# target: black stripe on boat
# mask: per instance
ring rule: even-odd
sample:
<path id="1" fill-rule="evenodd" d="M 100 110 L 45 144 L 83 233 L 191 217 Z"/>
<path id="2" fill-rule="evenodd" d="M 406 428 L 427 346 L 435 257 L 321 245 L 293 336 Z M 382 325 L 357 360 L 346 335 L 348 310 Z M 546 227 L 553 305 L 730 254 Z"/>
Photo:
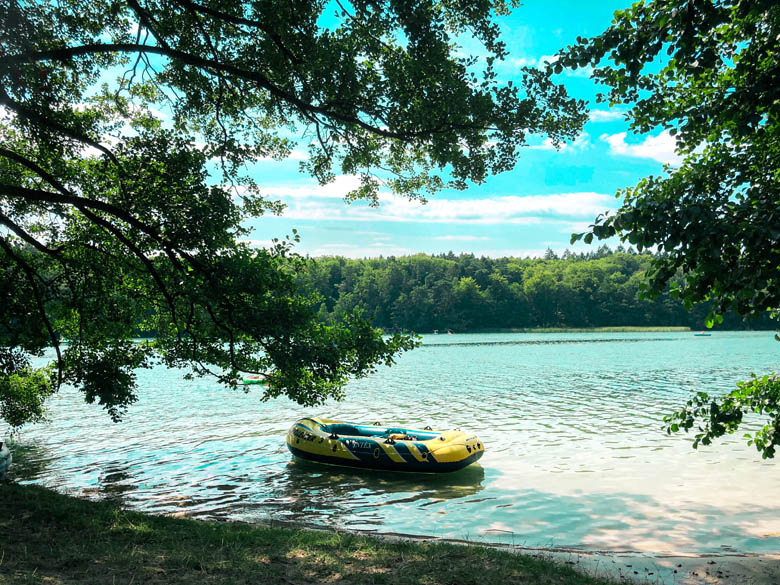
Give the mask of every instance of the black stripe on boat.
<path id="1" fill-rule="evenodd" d="M 393 446 L 398 454 L 403 458 L 406 463 L 411 464 L 420 464 L 411 452 L 406 444 L 400 442 L 396 442 Z"/>

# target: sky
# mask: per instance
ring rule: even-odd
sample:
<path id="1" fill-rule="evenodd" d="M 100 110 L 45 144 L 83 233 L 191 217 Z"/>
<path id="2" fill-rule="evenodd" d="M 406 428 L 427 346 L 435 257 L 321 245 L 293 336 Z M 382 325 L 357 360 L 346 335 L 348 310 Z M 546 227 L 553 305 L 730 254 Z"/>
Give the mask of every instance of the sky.
<path id="1" fill-rule="evenodd" d="M 582 69 L 557 76 L 573 96 L 587 101 L 591 116 L 581 135 L 558 151 L 540 137 L 521 151 L 514 169 L 489 178 L 483 185 L 471 185 L 464 191 L 444 190 L 429 198 L 427 205 L 382 193 L 379 207 L 371 207 L 362 202 L 347 204 L 342 197 L 359 183 L 355 177 L 340 175 L 333 183 L 323 186 L 298 170 L 306 148 L 296 149 L 287 161 L 259 160 L 250 170 L 265 196 L 283 201 L 288 207 L 282 217 L 268 216 L 251 220 L 251 243 L 262 246 L 297 229 L 301 239 L 295 248 L 298 253 L 312 256 L 335 255 L 357 258 L 455 252 L 494 257 L 517 257 L 540 256 L 549 248 L 560 254 L 565 250 L 587 251 L 599 243 L 569 245 L 571 233 L 584 231 L 597 215 L 620 205 L 614 194 L 645 176 L 661 173 L 664 163 L 677 163 L 673 137 L 661 132 L 645 135 L 632 135 L 624 118 L 625 109 L 612 109 L 595 101 L 599 89 Z M 509 16 L 498 19 L 510 56 L 497 69 L 502 80 L 517 77 L 521 66 L 538 64 L 578 38 L 597 35 L 609 26 L 614 11 L 626 7 L 630 1 L 527 0 Z M 467 53 L 484 51 L 476 40 L 465 38 L 462 50 Z"/>

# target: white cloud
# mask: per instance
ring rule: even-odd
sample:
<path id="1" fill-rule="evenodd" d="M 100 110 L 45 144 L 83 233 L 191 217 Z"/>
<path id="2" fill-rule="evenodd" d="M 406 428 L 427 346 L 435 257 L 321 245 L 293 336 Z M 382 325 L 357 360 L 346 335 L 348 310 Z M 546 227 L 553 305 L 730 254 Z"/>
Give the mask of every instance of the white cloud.
<path id="1" fill-rule="evenodd" d="M 293 160 L 308 160 L 309 156 L 308 152 L 300 149 L 293 149 L 287 158 Z"/>
<path id="2" fill-rule="evenodd" d="M 569 148 L 575 150 L 581 151 L 586 149 L 591 146 L 590 139 L 590 135 L 586 132 L 582 132 L 584 133 L 579 134 L 572 143 L 565 145 L 565 148 Z"/>
<path id="3" fill-rule="evenodd" d="M 484 236 L 458 235 L 448 235 L 446 236 L 439 236 L 434 238 L 434 240 L 445 241 L 486 241 L 492 239 Z"/>
<path id="4" fill-rule="evenodd" d="M 299 149 L 292 149 L 289 155 L 280 159 L 269 155 L 260 157 L 252 160 L 254 163 L 265 162 L 281 163 L 287 160 L 305 160 L 309 157 L 307 152 Z M 201 140 L 197 140 L 193 142 L 193 147 L 201 151 L 205 151 L 207 144 Z M 219 160 L 219 156 L 212 156 L 210 160 L 215 161 Z"/>
<path id="5" fill-rule="evenodd" d="M 379 209 L 362 209 L 361 217 L 367 220 L 376 220 L 410 222 L 493 224 L 499 223 L 534 224 L 542 221 L 533 214 L 556 213 L 555 209 L 560 203 L 542 196 L 519 197 L 515 196 L 495 197 L 483 199 L 431 199 L 426 204 L 387 194 L 381 194 Z"/>
<path id="6" fill-rule="evenodd" d="M 525 67 L 537 67 L 541 69 L 545 68 L 548 64 L 556 63 L 559 59 L 559 55 L 543 55 L 539 57 L 510 57 L 507 59 L 498 63 L 498 67 L 502 69 L 516 72 Z M 569 72 L 576 75 L 579 71 Z"/>
<path id="7" fill-rule="evenodd" d="M 271 239 L 267 240 L 249 239 L 239 239 L 238 242 L 246 244 L 253 248 L 263 248 L 270 247 L 273 243 Z"/>
<path id="8" fill-rule="evenodd" d="M 504 253 L 498 255 L 503 256 L 518 258 L 539 258 L 544 257 L 547 251 L 547 248 L 538 248 L 534 249 L 524 249 L 512 251 L 506 251 L 511 253 Z M 563 253 L 563 249 L 553 249 L 554 252 L 559 255 Z"/>
<path id="9" fill-rule="evenodd" d="M 534 150 L 555 150 L 555 147 L 550 137 L 544 139 L 542 143 L 538 144 L 529 145 L 527 148 Z M 561 148 L 566 145 L 562 145 L 558 148 Z"/>
<path id="10" fill-rule="evenodd" d="M 262 189 L 263 195 L 269 197 L 298 199 L 315 198 L 331 198 L 342 199 L 351 191 L 360 187 L 360 181 L 359 177 L 352 175 L 338 175 L 333 182 L 323 186 L 315 182 L 311 182 L 307 185 L 270 187 Z"/>
<path id="11" fill-rule="evenodd" d="M 606 122 L 623 120 L 626 112 L 614 109 L 608 110 L 594 110 L 590 112 L 589 118 L 591 122 Z"/>
<path id="12" fill-rule="evenodd" d="M 131 104 L 130 107 L 130 113 L 134 114 L 138 113 L 139 114 L 147 113 L 153 117 L 159 120 L 164 121 L 170 121 L 170 116 L 166 113 L 158 109 L 150 107 L 145 107 L 145 108 Z"/>
<path id="13" fill-rule="evenodd" d="M 566 76 L 571 77 L 585 78 L 590 79 L 595 69 L 590 65 L 585 66 L 574 69 L 564 68 L 563 72 Z"/>
<path id="14" fill-rule="evenodd" d="M 329 244 L 325 244 L 320 247 L 322 249 L 332 250 L 337 249 L 346 249 L 355 247 L 354 245 L 345 243 L 333 243 Z"/>
<path id="15" fill-rule="evenodd" d="M 519 69 L 523 67 L 530 66 L 535 66 L 537 63 L 537 59 L 532 57 L 528 58 L 524 57 L 520 58 L 514 57 L 505 60 L 504 63 L 505 65 L 515 69 Z"/>
<path id="16" fill-rule="evenodd" d="M 559 152 L 570 151 L 582 151 L 590 147 L 590 136 L 587 132 L 583 132 L 575 138 L 575 140 L 571 143 L 562 143 L 558 148 Z M 555 147 L 551 139 L 547 137 L 539 144 L 529 145 L 527 148 L 534 150 L 555 150 Z"/>
<path id="17" fill-rule="evenodd" d="M 356 202 L 348 206 L 341 200 L 346 193 L 359 185 L 359 178 L 351 176 L 340 176 L 332 184 L 321 186 L 316 184 L 272 187 L 263 189 L 263 194 L 280 200 L 288 206 L 283 217 L 290 219 L 311 220 L 378 221 L 401 222 L 479 224 L 538 224 L 551 221 L 556 217 L 572 220 L 578 218 L 591 218 L 615 206 L 615 200 L 611 195 L 589 192 L 566 193 L 546 195 L 516 196 L 498 196 L 482 198 L 450 199 L 439 197 L 431 198 L 426 205 L 384 192 L 379 193 L 379 208 L 371 208 L 364 202 Z"/>
<path id="18" fill-rule="evenodd" d="M 649 158 L 664 163 L 675 165 L 679 164 L 682 160 L 680 156 L 676 154 L 675 149 L 676 143 L 675 138 L 668 133 L 668 131 L 664 131 L 657 136 L 648 136 L 642 142 L 635 144 L 630 144 L 626 142 L 627 133 L 623 132 L 616 134 L 602 134 L 600 137 L 601 140 L 608 143 L 612 154 L 628 156 L 639 158 Z"/>
<path id="19" fill-rule="evenodd" d="M 560 227 L 560 233 L 570 234 L 588 231 L 593 223 L 592 219 L 588 221 L 571 222 L 567 222 L 563 223 Z"/>
<path id="20" fill-rule="evenodd" d="M 610 195 L 586 192 L 545 195 L 488 197 L 483 199 L 453 199 L 433 198 L 425 206 L 418 202 L 383 194 L 380 198 L 381 204 L 378 212 L 385 219 L 404 221 L 475 223 L 479 224 L 512 223 L 527 224 L 538 223 L 543 220 L 537 215 L 559 215 L 569 217 L 588 217 L 603 212 L 605 208 L 614 205 L 614 198 Z"/>
<path id="21" fill-rule="evenodd" d="M 540 258 L 545 256 L 548 248 L 503 248 L 501 249 L 471 250 L 468 251 L 478 257 L 482 256 L 494 258 L 508 257 L 517 258 Z M 549 246 L 559 256 L 563 254 L 565 250 L 575 251 L 573 246 L 564 247 L 556 246 Z M 576 250 L 578 252 L 581 250 Z"/>
<path id="22" fill-rule="evenodd" d="M 368 246 L 347 244 L 325 244 L 319 247 L 314 248 L 306 252 L 308 255 L 316 257 L 321 256 L 341 256 L 351 258 L 375 258 L 379 256 L 409 256 L 418 252 L 408 247 L 378 244 L 372 246 Z"/>
<path id="23" fill-rule="evenodd" d="M 266 161 L 278 162 L 286 160 L 306 160 L 310 157 L 307 152 L 301 149 L 292 149 L 289 154 L 289 155 L 280 159 L 270 156 L 265 156 L 255 159 L 254 162 L 268 162 Z"/>
<path id="24" fill-rule="evenodd" d="M 420 253 L 431 253 L 430 245 L 425 245 L 425 249 L 419 249 L 389 243 L 376 243 L 368 245 L 344 243 L 326 243 L 308 249 L 303 242 L 295 248 L 300 253 L 314 257 L 329 256 L 340 256 L 350 258 L 375 258 L 380 256 L 409 256 Z M 560 242 L 543 242 L 547 247 L 533 248 L 497 248 L 475 249 L 469 248 L 455 249 L 455 253 L 471 253 L 475 255 L 495 258 L 504 257 L 525 258 L 544 257 L 549 246 L 559 257 L 567 249 L 573 252 L 591 251 L 591 247 L 578 243 L 572 246 L 562 246 Z M 268 248 L 274 244 L 271 240 L 246 239 L 241 241 L 255 248 Z M 445 238 L 434 238 L 439 241 Z M 456 237 L 458 239 L 467 239 Z"/>

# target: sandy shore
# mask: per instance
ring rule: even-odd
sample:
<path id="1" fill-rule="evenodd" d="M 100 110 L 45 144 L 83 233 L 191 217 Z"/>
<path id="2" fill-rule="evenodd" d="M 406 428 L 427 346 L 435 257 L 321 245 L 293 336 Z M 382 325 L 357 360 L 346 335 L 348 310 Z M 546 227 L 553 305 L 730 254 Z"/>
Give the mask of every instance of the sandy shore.
<path id="1" fill-rule="evenodd" d="M 701 554 L 687 553 L 671 554 L 628 551 L 584 551 L 571 549 L 535 548 L 403 534 L 355 531 L 387 538 L 420 541 L 434 541 L 455 543 L 470 546 L 487 546 L 520 554 L 525 554 L 547 559 L 552 559 L 572 566 L 592 576 L 616 578 L 618 582 L 659 585 L 780 585 L 780 554 Z"/>
<path id="2" fill-rule="evenodd" d="M 629 583 L 673 585 L 780 585 L 780 554 L 766 555 L 676 555 L 627 552 L 597 552 L 526 550 L 517 552 L 552 558 L 572 565 L 589 574 L 601 576 L 610 576 Z"/>

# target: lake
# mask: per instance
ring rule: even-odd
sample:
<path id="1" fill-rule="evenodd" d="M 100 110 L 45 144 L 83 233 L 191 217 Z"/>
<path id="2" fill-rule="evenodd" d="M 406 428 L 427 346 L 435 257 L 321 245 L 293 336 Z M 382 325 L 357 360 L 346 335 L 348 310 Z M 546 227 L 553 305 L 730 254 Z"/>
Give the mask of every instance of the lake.
<path id="1" fill-rule="evenodd" d="M 179 513 L 201 518 L 258 521 L 272 519 L 389 533 L 417 534 L 540 547 L 699 553 L 780 551 L 780 475 L 776 462 L 766 461 L 737 434 L 707 448 L 691 449 L 691 435 L 666 436 L 662 420 L 694 390 L 727 391 L 751 373 L 779 371 L 780 346 L 769 332 L 714 332 L 710 338 L 679 333 L 465 334 L 423 336 L 424 346 L 402 356 L 396 365 L 349 384 L 346 400 L 311 410 L 282 399 L 261 403 L 259 389 L 246 394 L 222 389 L 208 379 L 184 381 L 181 372 L 161 369 L 139 371 L 140 398 L 120 424 L 113 424 L 100 408 L 84 404 L 79 394 L 64 388 L 51 401 L 51 421 L 27 427 L 17 436 L 11 477 L 23 483 L 35 483 L 84 497 L 117 499 L 133 509 L 156 513 Z M 480 462 L 452 475 L 433 476 L 354 471 L 292 460 L 283 440 L 289 425 L 304 415 L 442 429 L 458 427 L 477 433 L 487 448 Z"/>

